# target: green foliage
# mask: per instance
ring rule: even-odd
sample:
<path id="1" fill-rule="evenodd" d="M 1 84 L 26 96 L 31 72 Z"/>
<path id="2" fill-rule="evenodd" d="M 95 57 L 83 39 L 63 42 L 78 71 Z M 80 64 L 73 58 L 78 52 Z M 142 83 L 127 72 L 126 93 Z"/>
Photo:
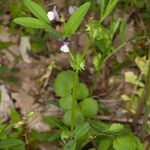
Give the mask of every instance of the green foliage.
<path id="1" fill-rule="evenodd" d="M 76 56 L 72 56 L 71 54 L 71 58 L 70 63 L 73 69 L 76 70 L 76 69 L 79 70 L 84 70 L 85 62 L 85 60 L 83 59 L 81 54 L 77 54 Z"/>
<path id="2" fill-rule="evenodd" d="M 81 102 L 80 101 L 80 106 L 83 113 L 87 118 L 92 118 L 96 117 L 98 110 L 98 105 L 97 101 L 92 98 L 88 98 L 86 99 Z"/>
<path id="3" fill-rule="evenodd" d="M 100 142 L 98 146 L 98 150 L 109 150 L 110 147 L 112 143 L 112 139 L 110 138 L 105 138 L 101 141 Z"/>
<path id="4" fill-rule="evenodd" d="M 61 120 L 54 116 L 44 116 L 43 119 L 44 122 L 54 127 L 56 127 L 62 129 L 63 128 L 63 124 Z"/>
<path id="5" fill-rule="evenodd" d="M 35 16 L 41 20 L 42 20 L 47 23 L 49 23 L 50 22 L 47 16 L 47 14 L 43 8 L 41 6 L 34 2 L 30 0 L 23 0 L 24 3 L 28 8 Z"/>
<path id="6" fill-rule="evenodd" d="M 121 23 L 120 28 L 120 36 L 121 42 L 124 42 L 125 40 L 125 30 L 127 25 L 127 21 L 125 20 L 124 19 Z"/>
<path id="7" fill-rule="evenodd" d="M 11 111 L 11 121 L 12 123 L 16 123 L 20 121 L 21 120 L 21 116 L 19 114 L 16 110 L 12 108 Z"/>
<path id="8" fill-rule="evenodd" d="M 61 138 L 67 144 L 64 146 L 64 150 L 68 150 L 85 149 L 87 144 L 95 143 L 98 145 L 98 149 L 107 150 L 113 149 L 116 150 L 144 150 L 143 145 L 138 138 L 131 133 L 131 129 L 127 126 L 117 123 L 109 124 L 111 123 L 103 123 L 96 119 L 97 114 L 99 109 L 98 102 L 92 98 L 92 93 L 84 83 L 80 83 L 78 73 L 85 69 L 85 57 L 89 48 L 94 49 L 90 56 L 93 56 L 93 64 L 97 74 L 99 73 L 107 59 L 118 51 L 121 47 L 115 48 L 113 45 L 114 41 L 113 40 L 118 29 L 120 34 L 121 44 L 124 44 L 125 40 L 125 29 L 127 25 L 127 21 L 125 20 L 121 21 L 121 18 L 115 19 L 112 17 L 108 24 L 102 24 L 105 18 L 109 16 L 117 4 L 118 0 L 101 0 L 99 5 L 101 14 L 100 20 L 95 20 L 91 19 L 87 25 L 87 31 L 89 35 L 89 39 L 87 45 L 84 50 L 82 54 L 76 54 L 73 50 L 69 53 L 71 58 L 70 63 L 74 71 L 63 71 L 58 74 L 54 82 L 54 89 L 56 94 L 59 98 L 59 106 L 64 110 L 64 114 L 63 119 L 59 119 L 53 116 L 44 116 L 43 121 L 53 127 L 56 128 L 56 132 L 52 133 L 42 133 L 32 132 L 30 137 L 32 142 L 51 142 L 59 140 Z M 14 22 L 20 25 L 33 28 L 42 29 L 53 36 L 56 39 L 65 42 L 68 38 L 74 34 L 80 25 L 83 19 L 87 13 L 91 5 L 92 0 L 81 5 L 73 14 L 64 26 L 64 30 L 62 34 L 57 32 L 53 27 L 56 24 L 51 24 L 44 9 L 41 6 L 30 0 L 23 0 L 25 4 L 33 15 L 38 18 L 26 17 L 22 17 L 14 19 Z M 19 129 L 9 135 L 4 133 L 7 133 L 11 130 L 13 126 L 20 123 L 20 117 L 15 110 L 11 110 L 11 124 L 7 125 L 0 125 L 0 142 L 6 142 L 3 140 L 9 139 L 16 138 L 17 140 L 22 130 L 19 131 Z M 130 72 L 125 73 L 125 78 L 127 82 L 137 86 L 138 88 L 135 93 L 134 101 L 131 106 L 131 110 L 134 111 L 137 105 L 138 99 L 142 94 L 144 85 L 142 81 L 138 80 L 138 76 Z M 144 65 L 146 59 L 138 59 L 135 61 L 141 72 L 141 75 L 145 77 L 147 69 Z M 4 73 L 10 70 L 7 68 L 1 68 L 0 71 Z M 130 97 L 126 95 L 121 96 L 127 101 L 130 101 Z M 96 7 L 97 1 L 95 3 L 93 0 L 94 8 L 98 8 Z M 42 42 L 45 43 L 44 39 Z"/>
<path id="9" fill-rule="evenodd" d="M 126 135 L 124 136 L 119 136 L 113 140 L 113 146 L 115 149 L 116 150 L 132 150 L 130 149 L 135 150 L 136 150 L 136 143 L 134 137 L 130 135 Z"/>
<path id="10" fill-rule="evenodd" d="M 68 142 L 65 146 L 63 150 L 76 150 L 76 141 L 74 140 L 72 140 Z"/>
<path id="11" fill-rule="evenodd" d="M 113 133 L 120 132 L 124 130 L 124 126 L 118 123 L 119 124 L 115 123 L 111 125 L 109 129 L 109 132 Z"/>
<path id="12" fill-rule="evenodd" d="M 87 133 L 90 129 L 89 123 L 84 123 L 84 124 L 76 128 L 74 132 L 74 136 L 76 140 L 79 139 Z"/>
<path id="13" fill-rule="evenodd" d="M 102 61 L 102 57 L 100 53 L 94 57 L 93 62 L 94 67 L 96 71 L 98 71 L 102 64 L 101 59 Z"/>
<path id="14" fill-rule="evenodd" d="M 0 149 L 6 149 L 19 150 L 17 149 L 21 150 L 25 150 L 25 148 L 24 144 L 21 140 L 13 138 L 8 138 L 10 139 L 7 139 L 0 141 Z"/>
<path id="15" fill-rule="evenodd" d="M 71 106 L 72 102 L 71 104 L 72 100 L 72 96 L 67 96 L 69 97 L 62 97 L 59 101 L 59 103 L 60 107 L 66 110 L 70 110 L 71 108 Z"/>
<path id="16" fill-rule="evenodd" d="M 105 9 L 105 12 L 104 9 L 104 5 L 105 7 L 104 3 L 105 4 L 103 0 L 102 3 L 101 10 L 102 8 L 101 12 L 103 12 L 101 15 L 101 22 L 110 14 L 118 2 L 118 0 L 109 0 L 109 2 Z"/>
<path id="17" fill-rule="evenodd" d="M 53 133 L 54 132 L 50 133 L 46 132 L 41 132 L 41 133 L 36 131 L 32 131 L 29 135 L 30 137 L 30 141 L 33 141 L 38 142 L 36 141 L 43 142 L 53 142 L 59 140 L 61 135 L 61 133 L 59 130 L 57 131 Z"/>
<path id="18" fill-rule="evenodd" d="M 75 33 L 76 29 L 78 28 L 81 23 L 81 22 L 86 14 L 88 10 L 90 7 L 90 3 L 88 2 L 84 4 L 77 9 L 75 13 L 73 13 L 73 14 L 67 22 L 64 28 L 63 35 L 66 36 L 70 36 Z"/>
<path id="19" fill-rule="evenodd" d="M 89 91 L 86 85 L 87 84 L 81 83 L 78 84 L 77 98 L 77 99 L 82 100 L 88 97 L 89 95 Z"/>
<path id="20" fill-rule="evenodd" d="M 48 25 L 44 22 L 38 19 L 30 17 L 20 17 L 13 20 L 16 24 L 17 24 L 27 27 L 35 28 L 40 29 L 44 29 L 48 28 Z"/>
<path id="21" fill-rule="evenodd" d="M 74 72 L 72 71 L 64 71 L 60 73 L 59 73 L 56 78 L 54 82 L 54 88 L 57 95 L 58 96 L 62 97 L 66 97 L 71 95 L 72 87 L 73 89 L 74 76 Z"/>
<path id="22" fill-rule="evenodd" d="M 85 119 L 82 113 L 77 109 L 75 109 L 75 126 L 77 127 L 83 124 L 85 120 Z M 63 120 L 66 125 L 69 126 L 71 125 L 71 111 L 66 111 L 64 115 L 64 119 Z"/>

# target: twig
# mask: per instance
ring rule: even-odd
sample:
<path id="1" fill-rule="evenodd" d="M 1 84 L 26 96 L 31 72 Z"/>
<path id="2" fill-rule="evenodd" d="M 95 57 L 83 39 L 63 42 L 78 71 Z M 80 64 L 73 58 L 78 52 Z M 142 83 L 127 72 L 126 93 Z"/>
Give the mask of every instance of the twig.
<path id="1" fill-rule="evenodd" d="M 109 116 L 105 116 L 99 115 L 101 116 L 97 116 L 97 119 L 104 121 L 116 122 L 123 123 L 131 123 L 134 121 L 130 118 L 128 121 L 127 118 L 120 118 Z"/>

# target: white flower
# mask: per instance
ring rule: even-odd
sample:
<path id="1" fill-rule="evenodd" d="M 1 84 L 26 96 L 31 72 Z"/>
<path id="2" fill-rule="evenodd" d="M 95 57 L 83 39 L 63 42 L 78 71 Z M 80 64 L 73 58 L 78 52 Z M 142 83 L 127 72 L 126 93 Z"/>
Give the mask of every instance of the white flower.
<path id="1" fill-rule="evenodd" d="M 65 45 L 61 46 L 60 50 L 66 53 L 70 51 L 68 45 L 67 44 L 63 44 Z"/>
<path id="2" fill-rule="evenodd" d="M 55 16 L 54 12 L 53 11 L 49 11 L 47 14 L 48 17 L 50 21 L 54 20 Z"/>

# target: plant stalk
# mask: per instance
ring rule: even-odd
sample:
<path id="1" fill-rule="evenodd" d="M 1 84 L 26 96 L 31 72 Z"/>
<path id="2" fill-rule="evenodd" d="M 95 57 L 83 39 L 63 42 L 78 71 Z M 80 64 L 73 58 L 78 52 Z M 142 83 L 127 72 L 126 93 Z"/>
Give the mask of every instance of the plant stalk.
<path id="1" fill-rule="evenodd" d="M 75 123 L 75 113 L 76 99 L 77 92 L 78 78 L 78 70 L 76 70 L 74 77 L 73 93 L 72 97 L 72 101 L 71 114 L 71 132 L 73 132 Z"/>
<path id="2" fill-rule="evenodd" d="M 72 100 L 71 115 L 71 132 L 73 132 L 75 124 L 75 109 L 77 101 L 77 94 L 78 80 L 78 73 L 80 68 L 76 68 L 75 74 L 74 77 L 74 82 L 73 89 Z M 80 61 L 78 65 L 76 66 L 80 66 L 80 64 L 83 60 L 90 46 L 90 42 L 91 44 L 90 40 L 89 40 L 82 54 L 81 60 Z"/>

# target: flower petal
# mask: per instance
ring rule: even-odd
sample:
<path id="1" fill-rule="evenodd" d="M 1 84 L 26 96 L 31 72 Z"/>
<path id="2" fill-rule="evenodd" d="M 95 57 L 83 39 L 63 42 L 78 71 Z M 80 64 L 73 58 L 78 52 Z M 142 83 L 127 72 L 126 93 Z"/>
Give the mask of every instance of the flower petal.
<path id="1" fill-rule="evenodd" d="M 61 46 L 60 50 L 66 53 L 70 51 L 69 47 L 65 44 L 66 45 Z"/>
<path id="2" fill-rule="evenodd" d="M 53 11 L 49 11 L 47 14 L 47 15 L 50 21 L 51 19 L 51 21 L 54 20 L 55 16 Z"/>

